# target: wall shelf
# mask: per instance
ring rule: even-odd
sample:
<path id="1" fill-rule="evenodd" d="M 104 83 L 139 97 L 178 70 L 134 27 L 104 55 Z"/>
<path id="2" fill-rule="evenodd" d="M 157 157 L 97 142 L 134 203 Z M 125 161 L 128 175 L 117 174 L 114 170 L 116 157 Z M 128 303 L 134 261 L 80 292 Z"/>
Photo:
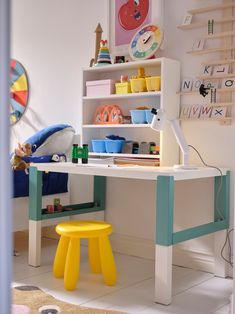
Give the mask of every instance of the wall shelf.
<path id="1" fill-rule="evenodd" d="M 193 23 L 185 25 L 179 25 L 178 28 L 182 30 L 187 30 L 194 29 L 198 28 L 207 27 L 208 23 L 208 20 L 204 21 L 198 22 L 197 23 Z M 218 19 L 214 19 L 214 24 L 221 24 L 230 22 L 234 22 L 235 20 L 235 16 L 231 16 L 229 17 Z"/>
<path id="2" fill-rule="evenodd" d="M 227 64 L 231 64 L 235 63 L 235 59 L 220 59 L 218 60 L 210 60 L 200 63 L 203 65 L 220 65 Z"/>
<path id="3" fill-rule="evenodd" d="M 207 35 L 200 37 L 203 39 L 215 39 L 227 37 L 231 37 L 235 36 L 235 31 L 231 31 L 229 32 L 224 32 L 213 34 Z"/>
<path id="4" fill-rule="evenodd" d="M 222 0 L 221 4 L 216 4 L 190 10 L 188 10 L 188 14 L 194 15 L 216 11 L 221 11 L 221 18 L 215 18 L 210 16 L 207 20 L 204 19 L 195 23 L 177 26 L 180 30 L 188 30 L 203 27 L 207 30 L 208 34 L 205 34 L 200 37 L 201 42 L 197 42 L 204 45 L 204 41 L 217 39 L 219 42 L 219 47 L 203 47 L 203 49 L 194 49 L 186 53 L 195 56 L 207 54 L 219 53 L 219 56 L 217 60 L 210 60 L 201 62 L 202 66 L 216 66 L 229 65 L 233 65 L 235 62 L 234 56 L 233 56 L 235 48 L 234 42 L 235 32 L 233 25 L 235 18 L 233 13 L 235 6 L 235 1 L 231 0 Z M 220 88 L 216 88 L 216 94 L 219 95 L 216 103 L 203 103 L 206 101 L 201 99 L 201 106 L 212 107 L 224 107 L 222 116 L 220 119 L 207 117 L 203 118 L 194 117 L 194 114 L 184 117 L 184 112 L 182 115 L 183 117 L 179 120 L 190 120 L 199 121 L 203 120 L 210 121 L 219 121 L 221 125 L 229 125 L 232 121 L 232 108 L 235 104 L 233 101 L 233 93 L 235 92 L 234 79 L 231 79 L 231 88 L 224 88 L 225 81 L 217 83 L 221 83 Z M 197 80 L 213 82 L 213 80 L 222 80 L 224 79 L 235 78 L 235 74 L 231 73 L 223 74 L 223 72 L 229 72 L 224 70 L 223 71 L 214 71 L 215 75 L 201 75 L 196 77 Z M 199 97 L 201 96 L 198 89 L 189 91 L 185 90 L 178 93 L 181 96 L 189 96 L 193 95 Z M 220 31 L 218 31 L 216 26 L 216 32 L 215 34 L 213 26 L 221 23 Z M 208 93 L 206 97 L 208 98 L 215 95 Z M 210 108 L 213 110 L 210 115 L 214 117 L 213 111 L 218 110 Z M 230 66 L 230 72 L 233 72 L 233 66 Z M 205 72 L 201 72 L 201 74 L 205 74 Z M 187 104 L 184 106 L 191 106 Z"/>
<path id="5" fill-rule="evenodd" d="M 213 48 L 198 50 L 192 50 L 187 52 L 188 54 L 195 55 L 199 55 L 213 53 L 225 51 L 235 50 L 235 46 L 231 46 L 229 47 L 217 48 Z"/>
<path id="6" fill-rule="evenodd" d="M 231 122 L 232 120 L 232 118 L 230 117 L 226 117 L 218 119 L 216 118 L 182 118 L 178 119 L 181 121 L 210 121 L 225 122 Z"/>
<path id="7" fill-rule="evenodd" d="M 206 80 L 219 79 L 228 78 L 235 77 L 235 74 L 234 73 L 231 73 L 227 74 L 218 75 L 202 76 L 198 76 L 197 79 L 202 80 Z"/>
<path id="8" fill-rule="evenodd" d="M 184 96 L 197 95 L 202 97 L 199 92 L 200 91 L 191 91 L 187 92 L 179 92 L 176 94 L 182 95 L 180 96 Z M 222 89 L 216 89 L 216 92 L 219 93 L 234 92 L 235 92 L 235 88 L 224 88 Z M 210 93 L 207 95 L 210 96 Z"/>
<path id="9" fill-rule="evenodd" d="M 218 10 L 222 10 L 235 7 L 235 2 L 229 2 L 231 3 L 227 3 L 221 4 L 213 5 L 206 7 L 195 9 L 189 10 L 188 13 L 193 15 L 196 14 L 200 14 L 209 12 Z"/>

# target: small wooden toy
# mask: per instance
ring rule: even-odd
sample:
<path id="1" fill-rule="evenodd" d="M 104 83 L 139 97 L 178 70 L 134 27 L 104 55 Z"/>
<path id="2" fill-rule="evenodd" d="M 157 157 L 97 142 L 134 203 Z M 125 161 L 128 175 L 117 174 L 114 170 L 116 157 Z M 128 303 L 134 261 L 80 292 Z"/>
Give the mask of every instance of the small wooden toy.
<path id="1" fill-rule="evenodd" d="M 47 205 L 46 208 L 46 212 L 49 213 L 54 213 L 54 208 L 55 210 L 54 205 Z"/>
<path id="2" fill-rule="evenodd" d="M 157 49 L 159 49 L 161 44 L 163 40 L 163 31 L 159 26 L 153 25 L 145 25 L 137 31 L 137 32 L 133 37 L 130 43 L 129 48 L 129 52 L 132 59 L 137 60 L 143 60 L 148 59 L 154 57 L 155 53 L 156 53 Z"/>
<path id="3" fill-rule="evenodd" d="M 108 46 L 107 47 L 108 41 L 106 40 L 101 40 L 100 42 L 100 46 L 98 55 L 97 62 L 95 65 L 96 67 L 103 66 L 111 64 L 111 59 Z"/>
<path id="4" fill-rule="evenodd" d="M 90 67 L 94 66 L 97 62 L 98 53 L 100 48 L 100 42 L 102 38 L 102 33 L 103 31 L 101 26 L 99 22 L 98 24 L 95 31 L 96 35 L 95 52 L 95 57 L 90 60 Z"/>
<path id="5" fill-rule="evenodd" d="M 123 122 L 123 115 L 121 110 L 119 106 L 114 104 L 109 104 L 111 105 L 102 105 L 97 108 L 94 117 L 94 124 L 122 124 Z"/>

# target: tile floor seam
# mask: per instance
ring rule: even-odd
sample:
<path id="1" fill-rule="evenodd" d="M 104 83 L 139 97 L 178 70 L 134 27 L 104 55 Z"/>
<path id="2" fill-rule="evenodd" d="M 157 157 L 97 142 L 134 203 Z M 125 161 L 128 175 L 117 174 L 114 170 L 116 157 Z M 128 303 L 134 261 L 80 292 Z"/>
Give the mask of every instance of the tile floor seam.
<path id="1" fill-rule="evenodd" d="M 41 274 L 37 274 L 31 275 L 27 277 L 24 277 L 16 280 L 21 280 L 30 279 L 30 278 L 39 276 L 47 273 L 51 273 L 51 271 L 47 271 L 43 272 L 39 273 Z"/>
<path id="2" fill-rule="evenodd" d="M 132 284 L 125 286 L 119 288 L 114 291 L 106 293 L 104 295 L 91 299 L 90 300 L 80 304 L 80 305 L 84 305 L 89 302 L 97 300 L 102 297 L 104 297 L 110 295 L 114 293 L 120 292 L 120 290 L 126 289 L 139 284 L 144 282 L 153 278 L 154 277 L 149 277 L 151 278 L 147 278 L 137 282 L 137 283 Z"/>
<path id="3" fill-rule="evenodd" d="M 209 280 L 215 277 L 214 275 L 214 277 L 207 279 L 203 280 L 199 283 L 198 284 L 194 284 L 193 286 L 186 288 L 186 289 L 179 292 L 175 294 L 172 294 L 172 296 L 175 296 L 187 291 L 188 290 L 189 290 L 202 284 L 203 283 L 204 283 Z"/>
<path id="4" fill-rule="evenodd" d="M 221 309 L 225 306 L 230 304 L 230 302 L 227 302 L 217 308 L 216 310 L 210 313 L 211 314 L 213 314 L 217 312 L 217 311 L 221 311 L 219 310 Z M 223 311 L 222 310 L 222 312 L 223 312 Z"/>

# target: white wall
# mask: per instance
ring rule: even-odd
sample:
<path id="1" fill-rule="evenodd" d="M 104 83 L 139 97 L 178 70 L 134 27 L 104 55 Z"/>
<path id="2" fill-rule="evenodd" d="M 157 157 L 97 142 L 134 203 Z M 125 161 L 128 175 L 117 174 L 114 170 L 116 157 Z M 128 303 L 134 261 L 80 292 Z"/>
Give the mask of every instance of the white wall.
<path id="1" fill-rule="evenodd" d="M 87 66 L 94 53 L 94 30 L 99 21 L 106 32 L 106 0 L 93 1 L 63 0 L 13 0 L 12 56 L 22 62 L 28 71 L 30 82 L 30 95 L 29 108 L 24 118 L 13 129 L 14 140 L 22 141 L 34 132 L 34 128 L 39 128 L 57 122 L 70 123 L 79 131 L 80 118 L 77 113 L 81 94 L 81 67 Z M 128 243 L 136 243 L 135 249 L 137 254 L 153 256 L 154 231 L 155 219 L 155 183 L 115 179 L 108 179 L 107 200 L 107 219 L 113 223 L 116 234 L 113 238 L 116 248 L 121 246 L 122 250 L 131 252 Z M 164 0 L 165 8 L 165 50 L 161 54 L 182 61 L 182 76 L 198 75 L 200 60 L 206 60 L 212 56 L 195 57 L 187 55 L 185 51 L 190 50 L 194 39 L 202 33 L 203 29 L 192 31 L 180 31 L 176 27 L 181 22 L 184 15 L 188 9 L 214 3 L 217 1 L 193 0 Z M 234 158 L 235 144 L 234 140 L 235 130 L 234 123 L 230 126 L 223 127 L 215 122 L 183 122 L 183 128 L 188 142 L 197 147 L 209 164 L 230 167 L 233 171 L 235 167 Z M 176 229 L 200 223 L 209 222 L 213 216 L 212 182 L 208 180 L 197 181 L 193 184 L 178 183 L 176 187 Z M 179 246 L 185 257 L 193 255 L 204 259 L 206 265 L 205 269 L 212 270 L 213 264 L 213 236 L 206 236 Z M 79 193 L 73 193 L 73 202 L 76 202 L 79 194 L 79 200 L 89 199 L 89 193 L 84 193 L 91 190 L 89 184 L 90 180 L 85 180 L 81 189 L 77 183 L 75 188 L 79 188 Z M 192 152 L 190 157 L 192 162 L 199 163 L 197 156 Z M 176 251 L 175 259 L 179 261 L 179 256 Z M 32 122 L 33 126 L 28 125 L 27 120 Z M 193 96 L 189 101 L 196 101 Z"/>
<path id="2" fill-rule="evenodd" d="M 25 67 L 29 77 L 30 89 L 30 96 L 28 109 L 24 117 L 12 129 L 13 136 L 12 138 L 14 146 L 15 141 L 23 141 L 37 130 L 54 123 L 68 123 L 74 126 L 79 132 L 80 118 L 77 111 L 81 103 L 81 68 L 89 65 L 90 59 L 94 56 L 95 44 L 95 36 L 94 31 L 99 21 L 105 33 L 107 26 L 107 17 L 105 9 L 105 4 L 106 0 L 92 1 L 64 0 L 12 0 L 12 57 L 20 61 Z"/>

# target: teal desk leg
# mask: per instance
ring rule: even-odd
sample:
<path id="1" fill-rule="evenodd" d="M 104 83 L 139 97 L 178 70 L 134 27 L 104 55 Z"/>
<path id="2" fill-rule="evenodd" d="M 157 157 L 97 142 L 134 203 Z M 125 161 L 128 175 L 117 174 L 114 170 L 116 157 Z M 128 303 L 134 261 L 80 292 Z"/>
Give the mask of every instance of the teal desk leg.
<path id="1" fill-rule="evenodd" d="M 155 302 L 160 303 L 165 305 L 169 305 L 172 300 L 172 262 L 173 228 L 173 221 L 174 199 L 174 177 L 163 176 L 159 176 L 157 180 L 156 195 L 156 233 L 155 256 Z"/>
<path id="2" fill-rule="evenodd" d="M 42 203 L 42 171 L 37 171 L 37 167 L 30 167 L 29 180 L 29 254 L 28 261 L 29 265 L 36 267 L 40 266 L 41 262 L 41 237 Z"/>
<path id="3" fill-rule="evenodd" d="M 100 207 L 100 210 L 105 210 L 106 191 L 106 177 L 100 176 L 94 176 L 94 193 L 93 191 L 94 197 L 94 201 L 95 205 Z"/>

